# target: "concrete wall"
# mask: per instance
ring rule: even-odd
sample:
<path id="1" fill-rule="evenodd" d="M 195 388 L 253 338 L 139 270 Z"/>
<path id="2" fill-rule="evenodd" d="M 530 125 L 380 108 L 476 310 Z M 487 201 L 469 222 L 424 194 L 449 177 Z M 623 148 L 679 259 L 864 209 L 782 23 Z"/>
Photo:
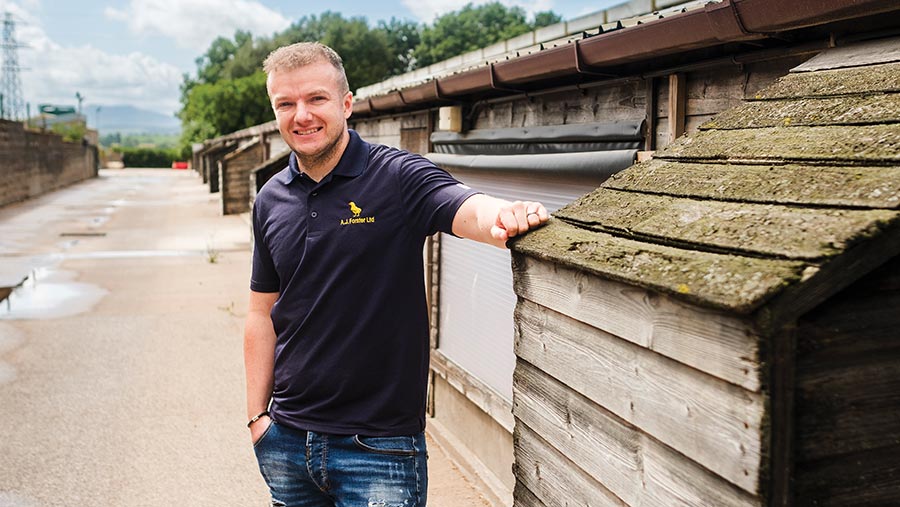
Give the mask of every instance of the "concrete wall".
<path id="1" fill-rule="evenodd" d="M 264 144 L 257 140 L 229 154 L 221 160 L 219 173 L 222 210 L 223 215 L 243 213 L 249 211 L 250 193 L 250 171 L 264 161 Z"/>
<path id="2" fill-rule="evenodd" d="M 0 206 L 24 200 L 97 176 L 98 166 L 98 155 L 96 146 L 80 143 L 64 142 L 59 135 L 54 134 L 26 131 L 21 123 L 0 120 Z"/>
<path id="3" fill-rule="evenodd" d="M 433 394 L 433 418 L 427 422 L 430 433 L 444 447 L 471 482 L 477 485 L 493 506 L 507 506 L 512 504 L 512 493 L 515 482 L 513 471 L 513 435 L 446 380 L 436 375 L 432 386 Z"/>

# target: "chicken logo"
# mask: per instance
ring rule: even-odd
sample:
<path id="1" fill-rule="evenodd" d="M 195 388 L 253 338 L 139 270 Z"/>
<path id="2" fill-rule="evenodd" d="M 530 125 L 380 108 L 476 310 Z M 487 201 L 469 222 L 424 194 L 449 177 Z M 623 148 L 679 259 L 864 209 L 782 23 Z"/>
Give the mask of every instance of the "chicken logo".
<path id="1" fill-rule="evenodd" d="M 349 209 L 352 214 L 352 218 L 342 219 L 340 221 L 340 225 L 349 225 L 373 223 L 375 222 L 375 216 L 361 216 L 363 210 L 353 201 L 348 202 Z"/>

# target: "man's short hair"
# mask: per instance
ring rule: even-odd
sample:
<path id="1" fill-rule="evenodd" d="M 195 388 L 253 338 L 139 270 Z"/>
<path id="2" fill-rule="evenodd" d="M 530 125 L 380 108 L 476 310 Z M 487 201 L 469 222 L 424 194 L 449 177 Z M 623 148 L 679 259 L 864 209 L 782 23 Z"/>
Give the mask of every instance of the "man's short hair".
<path id="1" fill-rule="evenodd" d="M 339 76 L 338 83 L 343 94 L 349 91 L 349 86 L 341 57 L 331 48 L 318 42 L 300 42 L 278 48 L 270 53 L 263 63 L 263 70 L 268 75 L 274 72 L 283 71 L 290 71 L 300 67 L 323 61 L 332 65 L 338 72 Z"/>

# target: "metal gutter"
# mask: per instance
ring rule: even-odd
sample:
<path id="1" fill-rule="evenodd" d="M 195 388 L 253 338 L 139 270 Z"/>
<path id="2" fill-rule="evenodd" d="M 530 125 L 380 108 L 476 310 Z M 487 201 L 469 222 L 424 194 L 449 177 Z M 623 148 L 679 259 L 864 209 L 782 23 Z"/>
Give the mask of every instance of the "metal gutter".
<path id="1" fill-rule="evenodd" d="M 900 4 L 894 0 L 725 0 L 719 3 L 711 3 L 702 8 L 678 14 L 623 29 L 608 32 L 518 58 L 489 64 L 478 68 L 430 81 L 401 90 L 355 102 L 354 115 L 365 116 L 430 105 L 445 101 L 458 101 L 470 95 L 496 91 L 507 93 L 522 93 L 526 84 L 584 74 L 592 75 L 603 74 L 603 69 L 730 43 L 766 39 L 783 32 L 877 14 L 900 11 Z"/>

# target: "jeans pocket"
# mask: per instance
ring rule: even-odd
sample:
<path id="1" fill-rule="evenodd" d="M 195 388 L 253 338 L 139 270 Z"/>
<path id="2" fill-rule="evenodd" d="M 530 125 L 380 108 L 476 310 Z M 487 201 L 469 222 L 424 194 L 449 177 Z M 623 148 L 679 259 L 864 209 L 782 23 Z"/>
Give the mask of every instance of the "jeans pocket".
<path id="1" fill-rule="evenodd" d="M 261 444 L 272 431 L 276 423 L 273 419 L 270 419 L 270 423 L 264 432 L 253 444 L 254 449 Z"/>
<path id="2" fill-rule="evenodd" d="M 415 440 L 413 436 L 384 437 L 364 437 L 356 434 L 353 438 L 354 444 L 361 449 L 372 453 L 395 456 L 416 456 L 418 452 L 415 444 Z"/>

